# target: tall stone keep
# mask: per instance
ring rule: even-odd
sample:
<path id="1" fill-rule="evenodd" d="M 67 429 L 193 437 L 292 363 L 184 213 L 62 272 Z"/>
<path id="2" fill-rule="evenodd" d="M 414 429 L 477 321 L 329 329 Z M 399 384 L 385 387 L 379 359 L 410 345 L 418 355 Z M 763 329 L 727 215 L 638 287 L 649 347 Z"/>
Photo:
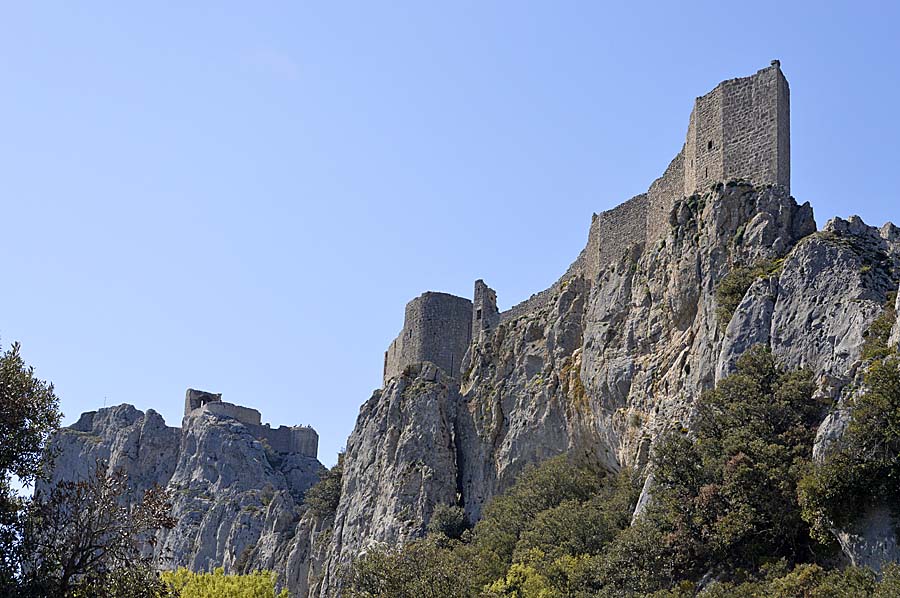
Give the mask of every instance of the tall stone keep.
<path id="1" fill-rule="evenodd" d="M 405 311 L 404 325 L 400 334 L 391 344 L 385 354 L 383 374 L 384 382 L 403 373 L 407 366 L 426 361 L 432 362 L 444 370 L 447 375 L 458 379 L 463 357 L 468 349 L 472 334 L 472 302 L 464 298 L 444 293 L 427 292 L 407 303 Z"/>
<path id="2" fill-rule="evenodd" d="M 474 338 L 479 340 L 499 325 L 500 319 L 495 291 L 486 285 L 482 279 L 475 281 L 473 308 L 472 333 Z"/>
<path id="3" fill-rule="evenodd" d="M 696 99 L 690 118 L 684 153 L 684 194 L 688 195 L 705 189 L 717 182 L 742 178 L 759 185 L 768 184 L 782 185 L 790 192 L 790 101 L 789 86 L 781 71 L 779 61 L 773 61 L 772 65 L 752 76 L 724 81 L 709 93 Z"/>

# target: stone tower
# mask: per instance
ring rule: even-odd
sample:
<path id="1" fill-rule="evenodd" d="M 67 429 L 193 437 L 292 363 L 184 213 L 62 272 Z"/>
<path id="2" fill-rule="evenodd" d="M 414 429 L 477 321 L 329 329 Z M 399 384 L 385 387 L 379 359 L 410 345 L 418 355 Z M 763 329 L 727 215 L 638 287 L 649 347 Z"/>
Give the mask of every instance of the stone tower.
<path id="1" fill-rule="evenodd" d="M 473 310 L 472 331 L 473 339 L 480 340 L 487 334 L 498 326 L 500 320 L 495 291 L 486 285 L 483 280 L 480 279 L 475 282 L 474 293 Z"/>
<path id="2" fill-rule="evenodd" d="M 761 70 L 752 76 L 724 81 L 709 93 L 696 99 L 690 118 L 684 152 L 684 196 L 706 190 L 714 183 L 743 178 L 758 185 L 771 184 L 781 185 L 790 191 L 790 97 L 788 84 L 776 59 L 770 67 Z"/>
<path id="3" fill-rule="evenodd" d="M 392 342 L 385 354 L 383 374 L 383 382 L 403 373 L 406 366 L 428 361 L 440 367 L 449 376 L 458 379 L 462 360 L 470 344 L 472 332 L 472 301 L 445 293 L 427 292 L 407 303 L 405 312 L 404 325 L 399 336 Z"/>

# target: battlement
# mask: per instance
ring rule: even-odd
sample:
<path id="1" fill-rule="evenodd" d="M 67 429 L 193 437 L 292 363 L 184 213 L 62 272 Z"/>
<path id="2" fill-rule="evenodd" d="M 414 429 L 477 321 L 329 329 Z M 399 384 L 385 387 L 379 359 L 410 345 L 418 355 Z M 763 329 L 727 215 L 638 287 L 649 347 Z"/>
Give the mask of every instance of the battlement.
<path id="1" fill-rule="evenodd" d="M 385 352 L 383 374 L 384 382 L 401 374 L 407 366 L 429 360 L 444 370 L 450 377 L 458 377 L 463 357 L 468 349 L 472 335 L 473 303 L 468 299 L 444 293 L 427 292 L 409 302 L 406 306 L 403 329 Z"/>
<path id="2" fill-rule="evenodd" d="M 185 401 L 185 416 L 202 413 L 233 419 L 242 423 L 255 438 L 268 444 L 271 449 L 279 453 L 298 453 L 308 457 L 317 458 L 318 433 L 310 426 L 281 426 L 276 429 L 261 423 L 261 413 L 257 410 L 222 401 L 221 395 L 193 389 L 187 389 Z"/>

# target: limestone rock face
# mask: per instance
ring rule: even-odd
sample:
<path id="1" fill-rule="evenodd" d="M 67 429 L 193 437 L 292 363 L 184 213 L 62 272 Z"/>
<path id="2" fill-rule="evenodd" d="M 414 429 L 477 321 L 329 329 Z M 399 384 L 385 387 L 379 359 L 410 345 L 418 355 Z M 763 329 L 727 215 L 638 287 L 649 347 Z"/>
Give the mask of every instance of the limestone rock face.
<path id="1" fill-rule="evenodd" d="M 274 533 L 300 520 L 299 503 L 305 490 L 317 481 L 321 466 L 317 460 L 306 457 L 286 458 L 271 452 L 237 420 L 200 411 L 185 417 L 177 465 L 168 485 L 176 497 L 172 514 L 179 522 L 174 529 L 161 533 L 159 560 L 167 568 L 185 566 L 195 570 L 209 570 L 222 565 L 228 570 L 242 570 L 267 533 Z"/>
<path id="2" fill-rule="evenodd" d="M 734 369 L 737 359 L 754 344 L 767 344 L 786 367 L 811 369 L 817 382 L 817 397 L 833 406 L 818 429 L 813 458 L 824 459 L 840 442 L 849 419 L 847 404 L 864 386 L 865 363 L 862 352 L 868 330 L 900 283 L 900 230 L 892 225 L 874 229 L 857 218 L 831 220 L 818 233 L 809 204 L 799 205 L 783 188 L 734 182 L 675 202 L 658 237 L 629 245 L 608 261 L 584 253 L 603 250 L 601 238 L 578 258 L 604 267 L 577 270 L 518 308 L 503 313 L 479 328 L 458 370 L 446 371 L 428 361 L 406 365 L 362 406 L 344 456 L 341 498 L 334 517 L 318 517 L 302 506 L 302 495 L 317 479 L 322 467 L 315 459 L 274 453 L 238 421 L 203 411 L 186 416 L 181 430 L 166 427 L 157 414 L 123 406 L 88 414 L 58 437 L 60 470 L 68 477 L 84 475 L 98 456 L 126 470 L 137 485 L 165 484 L 173 491 L 178 528 L 161 534 L 158 558 L 161 565 L 207 569 L 221 565 L 230 571 L 272 568 L 294 596 L 328 598 L 339 594 L 342 568 L 375 543 L 402 543 L 422 535 L 437 504 L 462 505 L 471 523 L 478 520 L 487 501 L 510 486 L 525 467 L 564 452 L 596 460 L 612 472 L 628 465 L 647 475 L 637 514 L 652 500 L 653 477 L 648 465 L 654 443 L 669 430 L 689 427 L 698 397 Z M 900 560 L 887 505 L 876 505 L 850 530 L 833 530 L 850 561 L 872 565 L 882 558 Z M 732 315 L 721 309 L 716 294 L 722 279 L 738 268 L 756 268 Z M 894 327 L 891 342 L 900 344 L 900 322 Z"/>
<path id="3" fill-rule="evenodd" d="M 888 294 L 895 286 L 896 263 L 900 248 L 896 242 L 881 237 L 878 229 L 866 225 L 855 216 L 848 221 L 832 219 L 822 232 L 806 237 L 786 258 L 779 274 L 756 281 L 744 297 L 726 330 L 717 371 L 718 378 L 731 372 L 737 357 L 752 344 L 761 342 L 769 344 L 787 368 L 810 368 L 819 375 L 851 378 L 869 327 L 885 306 Z"/>
<path id="4" fill-rule="evenodd" d="M 861 515 L 851 528 L 846 530 L 836 530 L 835 534 L 843 551 L 849 558 L 853 565 L 870 567 L 876 571 L 881 571 L 885 563 L 898 562 L 900 558 L 900 549 L 895 531 L 896 525 L 891 513 L 891 506 L 885 505 L 880 505 L 871 508 Z"/>
<path id="5" fill-rule="evenodd" d="M 173 474 L 178 452 L 180 429 L 166 426 L 161 416 L 151 409 L 143 413 L 127 403 L 93 412 L 84 413 L 72 427 L 61 429 L 53 441 L 59 452 L 51 480 L 53 484 L 61 480 L 85 479 L 91 474 L 98 460 L 106 461 L 111 469 L 124 470 L 138 495 L 155 485 L 165 486 Z M 38 484 L 38 490 L 46 489 L 46 485 Z"/>
<path id="6" fill-rule="evenodd" d="M 414 493 L 412 484 L 397 482 L 379 492 L 391 497 L 385 505 L 368 489 L 346 478 L 340 508 L 344 513 L 342 537 L 353 540 L 330 553 L 347 555 L 373 541 L 392 542 L 416 535 L 427 515 L 403 528 L 395 519 L 397 505 L 430 504 L 443 487 L 449 501 L 454 494 L 474 522 L 489 499 L 509 486 L 524 467 L 563 452 L 592 456 L 612 471 L 628 465 L 645 471 L 654 442 L 667 430 L 688 425 L 698 396 L 733 370 L 736 359 L 755 343 L 768 344 L 786 367 L 812 369 L 820 398 L 836 404 L 819 433 L 817 455 L 839 440 L 847 421 L 844 395 L 859 387 L 865 333 L 883 309 L 900 271 L 900 247 L 895 227 L 872 228 L 857 218 L 832 220 L 818 233 L 808 204 L 799 205 L 779 187 L 758 188 L 736 182 L 677 202 L 669 215 L 669 231 L 650 247 L 635 243 L 593 279 L 578 275 L 556 284 L 543 303 L 513 317 L 503 317 L 497 327 L 475 338 L 462 365 L 457 394 L 453 379 L 447 384 L 446 404 L 436 401 L 433 389 L 394 380 L 363 408 L 351 440 L 355 449 L 347 453 L 345 467 L 366 473 L 353 475 L 380 487 L 403 469 L 397 450 L 377 451 L 392 434 L 382 412 L 398 402 L 396 384 L 403 384 L 402 396 L 441 415 L 439 427 L 424 415 L 425 429 L 442 442 L 416 443 L 414 462 L 445 463 L 446 471 L 458 476 L 455 488 L 448 478 Z M 732 269 L 761 264 L 768 265 L 745 293 L 733 315 L 725 322 L 717 305 L 716 288 Z M 839 533 L 848 556 L 863 562 L 867 554 L 889 554 L 896 541 L 883 535 L 889 528 L 864 527 Z M 639 504 L 644 508 L 653 495 L 650 474 Z M 409 430 L 406 418 L 398 414 L 393 419 Z M 335 589 L 325 584 L 321 597 Z"/>
<path id="7" fill-rule="evenodd" d="M 259 441 L 241 421 L 199 410 L 184 418 L 182 429 L 167 427 L 160 415 L 150 409 L 144 413 L 127 404 L 83 414 L 77 423 L 60 431 L 52 442 L 59 451 L 51 481 L 86 479 L 99 459 L 108 463 L 108 469 L 125 471 L 138 499 L 144 491 L 156 484 L 167 487 L 172 498 L 172 514 L 177 520 L 176 528 L 159 532 L 155 558 L 160 568 L 186 567 L 200 571 L 221 567 L 233 572 L 262 568 L 275 570 L 282 582 L 305 592 L 315 573 L 311 564 L 323 549 L 322 534 L 327 525 L 301 507 L 305 491 L 317 482 L 323 467 L 316 459 L 297 454 L 276 453 Z M 42 483 L 37 490 L 46 491 L 47 485 Z"/>
<path id="8" fill-rule="evenodd" d="M 458 392 L 450 378 L 434 365 L 427 363 L 407 368 L 406 373 L 389 380 L 384 389 L 375 393 L 361 408 L 356 427 L 348 440 L 344 460 L 342 493 L 335 519 L 322 590 L 322 596 L 331 596 L 338 586 L 341 568 L 375 542 L 402 543 L 421 535 L 437 504 L 457 504 L 456 435 L 454 429 L 455 410 L 459 400 Z"/>
<path id="9" fill-rule="evenodd" d="M 898 347 L 900 344 L 900 319 L 899 317 L 893 328 L 891 336 L 889 342 L 890 346 L 894 347 Z M 900 314 L 900 291 L 898 291 L 896 302 L 895 309 Z"/>

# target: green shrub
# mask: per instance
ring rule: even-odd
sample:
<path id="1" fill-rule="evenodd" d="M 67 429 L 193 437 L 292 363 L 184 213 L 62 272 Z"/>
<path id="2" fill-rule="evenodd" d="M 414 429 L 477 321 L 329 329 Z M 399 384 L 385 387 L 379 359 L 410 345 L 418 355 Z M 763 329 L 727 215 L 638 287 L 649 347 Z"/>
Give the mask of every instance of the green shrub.
<path id="1" fill-rule="evenodd" d="M 435 507 L 427 528 L 429 532 L 439 534 L 452 539 L 459 539 L 469 526 L 464 510 L 460 506 L 440 504 Z"/>
<path id="2" fill-rule="evenodd" d="M 777 260 L 761 260 L 751 266 L 735 267 L 721 279 L 716 288 L 715 296 L 716 302 L 716 315 L 719 322 L 723 327 L 728 325 L 734 313 L 747 291 L 755 280 L 762 277 L 769 276 L 779 271 L 783 264 L 783 259 Z"/>
<path id="3" fill-rule="evenodd" d="M 897 293 L 889 293 L 883 312 L 873 322 L 866 334 L 862 352 L 862 359 L 883 359 L 895 352 L 889 345 L 889 339 L 894 325 L 897 320 L 895 305 Z"/>
<path id="4" fill-rule="evenodd" d="M 258 571 L 243 575 L 226 575 L 221 567 L 210 573 L 196 573 L 182 568 L 172 572 L 163 572 L 160 577 L 182 598 L 288 598 L 288 593 L 286 589 L 276 594 L 275 587 L 275 574 L 268 571 Z"/>
<path id="5" fill-rule="evenodd" d="M 312 512 L 321 517 L 334 517 L 340 500 L 342 483 L 343 453 L 338 455 L 338 463 L 329 470 L 325 471 L 317 483 L 308 489 L 304 497 L 304 503 Z"/>
<path id="6" fill-rule="evenodd" d="M 800 498 L 804 517 L 812 526 L 819 538 L 828 537 L 830 527 L 842 527 L 850 523 L 871 504 L 896 504 L 900 497 L 900 358 L 889 358 L 873 362 L 866 375 L 864 392 L 849 401 L 850 421 L 837 449 L 828 455 L 824 463 L 810 471 L 800 486 Z"/>

